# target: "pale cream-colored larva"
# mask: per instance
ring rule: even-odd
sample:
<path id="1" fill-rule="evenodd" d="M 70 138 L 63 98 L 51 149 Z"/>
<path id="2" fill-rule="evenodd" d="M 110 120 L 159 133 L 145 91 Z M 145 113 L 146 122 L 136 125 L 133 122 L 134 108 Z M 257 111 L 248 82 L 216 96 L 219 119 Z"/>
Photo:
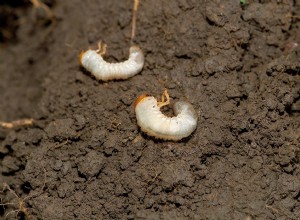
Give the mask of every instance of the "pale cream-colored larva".
<path id="1" fill-rule="evenodd" d="M 166 89 L 162 97 L 162 101 L 158 102 L 156 98 L 152 96 L 143 95 L 139 97 L 136 101 L 134 105 L 138 125 L 140 126 L 141 130 L 150 136 L 160 139 L 177 141 L 189 136 L 190 136 L 197 126 L 197 114 L 193 107 L 190 103 L 183 101 L 179 101 L 174 104 L 173 109 L 175 116 L 171 117 L 165 116 L 160 110 L 161 107 L 170 104 L 170 99 Z M 168 99 L 164 102 L 164 95 Z"/>
<path id="2" fill-rule="evenodd" d="M 144 56 L 142 50 L 137 46 L 131 46 L 129 50 L 129 57 L 126 61 L 118 63 L 109 63 L 104 60 L 102 56 L 106 53 L 106 45 L 101 46 L 101 42 L 97 45 L 99 46 L 98 50 L 88 50 L 80 54 L 80 64 L 93 75 L 94 75 L 96 79 L 104 81 L 112 80 L 117 79 L 126 79 L 131 77 L 135 75 L 141 71 L 143 67 L 144 63 Z"/>

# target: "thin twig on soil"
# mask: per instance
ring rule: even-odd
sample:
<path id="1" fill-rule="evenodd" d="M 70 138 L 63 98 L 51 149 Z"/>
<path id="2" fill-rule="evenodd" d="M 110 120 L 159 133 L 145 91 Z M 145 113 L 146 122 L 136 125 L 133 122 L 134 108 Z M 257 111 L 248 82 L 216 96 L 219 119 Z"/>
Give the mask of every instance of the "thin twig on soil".
<path id="1" fill-rule="evenodd" d="M 54 17 L 53 13 L 49 7 L 45 4 L 39 0 L 30 0 L 30 1 L 35 8 L 39 8 L 43 9 L 46 13 L 47 14 L 47 18 L 52 21 L 54 21 Z"/>
<path id="2" fill-rule="evenodd" d="M 1 122 L 0 120 L 0 127 L 7 128 L 13 128 L 21 126 L 32 125 L 34 120 L 32 119 L 22 119 L 18 120 L 10 122 Z"/>
<path id="3" fill-rule="evenodd" d="M 133 14 L 132 17 L 132 28 L 131 39 L 132 44 L 135 36 L 136 28 L 137 13 L 139 4 L 139 0 L 134 0 Z"/>

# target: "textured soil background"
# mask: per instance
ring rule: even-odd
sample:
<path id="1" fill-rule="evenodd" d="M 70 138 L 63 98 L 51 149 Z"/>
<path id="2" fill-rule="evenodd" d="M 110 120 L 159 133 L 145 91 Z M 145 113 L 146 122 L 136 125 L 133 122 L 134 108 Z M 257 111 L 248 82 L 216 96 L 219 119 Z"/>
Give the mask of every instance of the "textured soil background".
<path id="1" fill-rule="evenodd" d="M 0 2 L 0 121 L 11 121 L 30 117 L 35 120 L 33 125 L 10 129 L 0 128 L 0 177 L 1 197 L 0 219 L 142 219 L 300 219 L 300 148 L 299 144 L 300 106 L 300 0 L 248 0 L 246 5 L 241 5 L 239 1 L 206 0 L 141 0 L 138 16 L 136 42 L 145 52 L 145 66 L 141 73 L 125 81 L 98 82 L 79 66 L 78 55 L 82 49 L 96 48 L 99 39 L 108 44 L 107 61 L 116 62 L 127 59 L 130 44 L 132 5 L 132 0 L 46 1 L 56 20 L 50 20 L 46 13 L 24 0 L 8 0 Z M 159 97 L 165 88 L 169 90 L 173 102 L 180 99 L 191 102 L 199 114 L 198 127 L 192 136 L 180 142 L 158 141 L 141 133 L 137 126 L 133 106 L 135 99 L 144 92 Z"/>

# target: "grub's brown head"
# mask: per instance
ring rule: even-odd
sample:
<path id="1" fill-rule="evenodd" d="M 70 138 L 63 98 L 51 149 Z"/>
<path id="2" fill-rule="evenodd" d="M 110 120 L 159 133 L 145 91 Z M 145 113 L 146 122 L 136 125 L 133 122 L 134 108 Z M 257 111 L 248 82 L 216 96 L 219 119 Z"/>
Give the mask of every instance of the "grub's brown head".
<path id="1" fill-rule="evenodd" d="M 82 67 L 82 58 L 85 52 L 83 49 L 79 55 L 79 62 Z"/>
<path id="2" fill-rule="evenodd" d="M 145 98 L 150 96 L 146 94 L 142 94 L 144 95 L 140 95 L 136 100 L 134 104 L 134 108 L 135 110 L 136 106 Z"/>

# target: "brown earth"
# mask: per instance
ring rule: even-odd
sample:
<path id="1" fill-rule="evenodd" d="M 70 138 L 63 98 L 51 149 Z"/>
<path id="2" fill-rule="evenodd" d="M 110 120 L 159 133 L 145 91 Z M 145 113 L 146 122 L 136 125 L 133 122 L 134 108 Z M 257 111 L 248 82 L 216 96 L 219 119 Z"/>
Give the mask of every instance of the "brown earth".
<path id="1" fill-rule="evenodd" d="M 98 82 L 88 73 L 79 67 L 78 56 L 81 50 L 90 47 L 96 48 L 98 40 L 103 40 L 108 46 L 107 61 L 117 62 L 127 58 L 130 44 L 132 0 L 46 1 L 54 16 L 54 20 L 41 8 L 34 7 L 26 0 L 8 0 L 0 2 L 0 121 L 10 121 L 26 118 L 33 118 L 35 124 L 12 129 L 0 128 L 0 179 L 1 195 L 0 218 L 15 219 L 257 219 L 300 219 L 300 130 L 300 0 L 249 0 L 243 5 L 238 1 L 206 0 L 141 0 L 138 16 L 136 42 L 145 52 L 145 66 L 141 73 L 125 81 Z M 139 95 L 146 93 L 156 96 L 160 95 L 164 88 L 168 89 L 173 102 L 180 99 L 189 100 L 198 111 L 199 117 L 197 130 L 187 139 L 180 142 L 158 141 L 141 133 L 137 125 L 132 104 Z"/>

